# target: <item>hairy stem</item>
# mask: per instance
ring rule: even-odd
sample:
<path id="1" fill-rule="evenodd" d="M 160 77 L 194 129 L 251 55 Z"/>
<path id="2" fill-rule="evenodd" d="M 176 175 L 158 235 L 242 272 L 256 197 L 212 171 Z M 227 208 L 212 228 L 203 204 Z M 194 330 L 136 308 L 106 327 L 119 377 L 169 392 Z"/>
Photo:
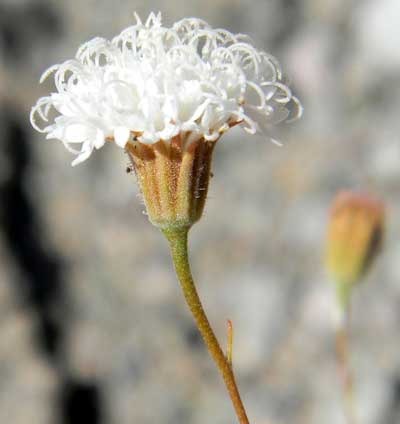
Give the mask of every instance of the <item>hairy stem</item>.
<path id="1" fill-rule="evenodd" d="M 177 275 L 183 291 L 184 296 L 198 328 L 209 351 L 224 380 L 227 389 L 240 424 L 249 424 L 248 420 L 237 386 L 232 368 L 228 360 L 223 352 L 206 316 L 196 289 L 191 273 L 188 256 L 187 237 L 189 228 L 178 228 L 176 229 L 165 229 L 163 232 L 169 241 L 172 257 Z"/>

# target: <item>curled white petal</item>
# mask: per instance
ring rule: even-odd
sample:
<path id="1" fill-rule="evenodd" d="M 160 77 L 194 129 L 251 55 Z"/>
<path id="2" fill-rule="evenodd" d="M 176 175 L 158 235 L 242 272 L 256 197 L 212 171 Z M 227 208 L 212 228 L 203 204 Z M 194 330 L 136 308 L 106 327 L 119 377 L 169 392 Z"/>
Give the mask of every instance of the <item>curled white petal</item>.
<path id="1" fill-rule="evenodd" d="M 114 129 L 114 135 L 115 143 L 120 147 L 124 148 L 127 143 L 129 140 L 130 136 L 130 132 L 129 128 L 119 126 Z"/>
<path id="2" fill-rule="evenodd" d="M 82 124 L 72 124 L 67 127 L 66 127 L 64 136 L 66 141 L 70 143 L 81 143 L 85 141 L 90 135 L 90 130 L 86 125 Z"/>
<path id="3" fill-rule="evenodd" d="M 42 83 L 49 77 L 52 73 L 57 71 L 60 65 L 59 64 L 55 64 L 50 67 L 45 71 L 43 73 L 40 78 L 39 82 Z"/>
<path id="4" fill-rule="evenodd" d="M 96 131 L 96 135 L 94 141 L 94 145 L 96 149 L 100 149 L 105 143 L 105 136 L 103 131 L 98 129 Z"/>
<path id="5" fill-rule="evenodd" d="M 72 165 L 73 166 L 75 166 L 83 162 L 90 157 L 91 154 L 93 150 L 93 146 L 89 143 L 88 142 L 83 144 L 82 148 L 77 157 L 73 160 Z"/>
<path id="6" fill-rule="evenodd" d="M 34 128 L 47 134 L 47 138 L 60 139 L 67 149 L 77 155 L 74 165 L 86 160 L 94 150 L 102 147 L 107 139 L 113 139 L 121 149 L 134 138 L 143 143 L 155 143 L 161 139 L 168 140 L 180 133 L 185 133 L 187 142 L 203 137 L 207 140 L 217 140 L 229 127 L 238 123 L 248 132 L 252 134 L 259 132 L 269 136 L 269 129 L 281 121 L 289 122 L 300 117 L 302 113 L 302 106 L 284 81 L 281 68 L 277 60 L 268 53 L 256 49 L 250 38 L 241 34 L 235 34 L 223 29 L 213 29 L 204 21 L 194 18 L 182 19 L 170 28 L 162 26 L 161 14 L 151 13 L 145 21 L 135 14 L 136 23 L 111 40 L 97 37 L 85 43 L 78 49 L 75 58 L 50 67 L 42 74 L 41 82 L 53 74 L 56 91 L 40 99 L 32 109 L 30 119 Z M 50 115 L 51 108 L 59 115 L 53 119 Z"/>

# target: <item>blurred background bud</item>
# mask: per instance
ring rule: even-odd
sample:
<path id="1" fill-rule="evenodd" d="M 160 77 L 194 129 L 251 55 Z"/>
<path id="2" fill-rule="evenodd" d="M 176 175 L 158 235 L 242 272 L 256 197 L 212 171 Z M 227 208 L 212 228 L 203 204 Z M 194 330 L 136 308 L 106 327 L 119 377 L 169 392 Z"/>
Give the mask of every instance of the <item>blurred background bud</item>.
<path id="1" fill-rule="evenodd" d="M 384 224 L 384 206 L 382 202 L 366 194 L 356 193 L 348 191 L 340 191 L 333 202 L 328 230 L 326 261 L 329 274 L 336 284 L 338 297 L 341 307 L 346 306 L 352 288 L 364 275 L 381 248 Z"/>

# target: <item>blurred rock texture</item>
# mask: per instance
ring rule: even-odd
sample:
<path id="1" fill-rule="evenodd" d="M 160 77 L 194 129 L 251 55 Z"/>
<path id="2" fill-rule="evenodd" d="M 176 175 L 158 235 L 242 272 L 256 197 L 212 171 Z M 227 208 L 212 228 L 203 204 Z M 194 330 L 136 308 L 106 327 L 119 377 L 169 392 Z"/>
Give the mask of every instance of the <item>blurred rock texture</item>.
<path id="1" fill-rule="evenodd" d="M 162 11 L 167 25 L 190 14 L 208 20 L 212 25 L 250 34 L 257 44 L 280 59 L 306 109 L 303 121 L 279 130 L 283 148 L 233 129 L 218 143 L 214 164 L 214 175 L 204 218 L 194 227 L 191 236 L 192 265 L 204 303 L 221 341 L 225 343 L 225 319 L 231 318 L 235 326 L 234 365 L 252 424 L 342 424 L 343 420 L 333 346 L 332 290 L 322 265 L 328 206 L 337 190 L 344 188 L 369 190 L 387 202 L 389 218 L 385 249 L 374 269 L 353 298 L 353 355 L 358 411 L 361 424 L 395 424 L 400 422 L 400 219 L 400 49 L 400 2 L 396 0 L 371 0 L 350 2 L 343 0 L 194 0 L 148 1 L 108 0 L 0 0 L 0 422 L 19 424 L 68 424 L 82 422 L 90 424 L 193 424 L 234 422 L 234 415 L 220 379 L 197 334 L 182 299 L 163 237 L 146 220 L 134 177 L 125 173 L 126 158 L 121 150 L 110 145 L 95 153 L 89 161 L 74 169 L 69 166 L 71 158 L 59 142 L 46 141 L 29 126 L 28 113 L 33 102 L 52 88 L 51 82 L 38 86 L 39 74 L 50 65 L 72 57 L 81 43 L 96 35 L 111 37 L 131 23 L 133 10 L 145 17 L 151 10 Z"/>

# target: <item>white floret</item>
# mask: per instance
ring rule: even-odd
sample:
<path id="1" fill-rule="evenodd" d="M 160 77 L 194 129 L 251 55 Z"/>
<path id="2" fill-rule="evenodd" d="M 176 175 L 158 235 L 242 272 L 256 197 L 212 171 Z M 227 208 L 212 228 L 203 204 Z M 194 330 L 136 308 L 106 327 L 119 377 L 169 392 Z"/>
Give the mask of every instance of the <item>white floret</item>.
<path id="1" fill-rule="evenodd" d="M 126 29 L 111 41 L 98 37 L 82 45 L 78 50 L 75 58 L 51 67 L 42 75 L 41 82 L 54 73 L 56 91 L 47 96 L 40 98 L 31 111 L 31 121 L 34 128 L 47 134 L 47 138 L 61 140 L 67 149 L 77 155 L 72 165 L 85 161 L 94 150 L 102 147 L 106 140 L 112 140 L 123 149 L 132 139 L 149 144 L 171 139 L 179 133 L 192 132 L 191 141 L 203 137 L 207 140 L 217 140 L 230 126 L 239 124 L 251 134 L 258 132 L 268 135 L 270 127 L 280 122 L 295 119 L 301 115 L 303 107 L 284 82 L 279 64 L 275 58 L 264 52 L 256 50 L 246 36 L 219 29 L 213 29 L 204 21 L 193 18 L 184 19 L 167 28 L 161 25 L 161 14 L 151 14 L 145 23 L 136 15 L 136 24 Z M 58 116 L 50 122 L 49 114 L 53 108 Z M 49 125 L 38 126 L 37 118 Z"/>

